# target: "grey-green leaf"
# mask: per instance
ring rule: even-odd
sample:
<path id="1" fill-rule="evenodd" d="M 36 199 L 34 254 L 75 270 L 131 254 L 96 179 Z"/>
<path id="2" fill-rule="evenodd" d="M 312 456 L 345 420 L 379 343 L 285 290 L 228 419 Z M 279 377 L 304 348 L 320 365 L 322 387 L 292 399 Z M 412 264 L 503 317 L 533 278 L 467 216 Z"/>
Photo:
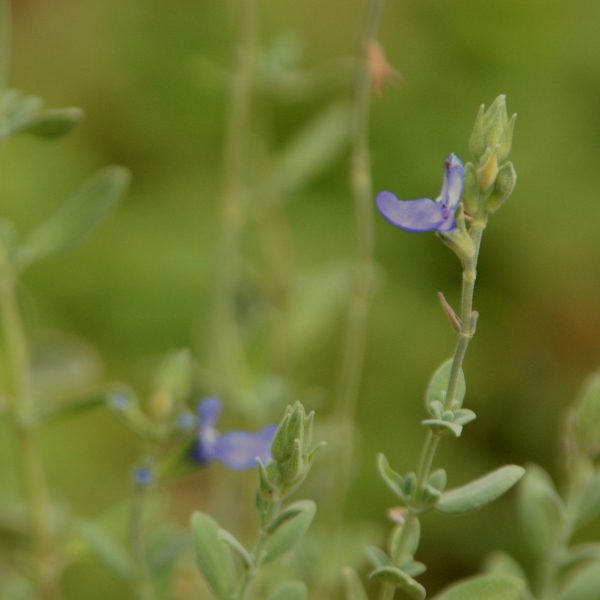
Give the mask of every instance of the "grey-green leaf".
<path id="1" fill-rule="evenodd" d="M 545 471 L 536 465 L 527 466 L 527 471 L 519 490 L 519 514 L 525 538 L 531 549 L 537 556 L 543 557 L 551 548 L 564 523 L 565 515 L 564 507 L 551 479 Z"/>
<path id="2" fill-rule="evenodd" d="M 307 531 L 316 513 L 316 504 L 310 500 L 302 500 L 294 503 L 290 507 L 299 508 L 298 512 L 293 516 L 280 525 L 268 539 L 265 545 L 264 563 L 270 562 L 278 558 L 297 544 Z"/>
<path id="3" fill-rule="evenodd" d="M 203 513 L 195 512 L 192 517 L 191 525 L 197 563 L 205 578 L 219 600 L 230 600 L 236 585 L 236 572 L 231 549 L 219 536 L 220 526 L 210 517 Z"/>
<path id="4" fill-rule="evenodd" d="M 587 483 L 582 491 L 575 508 L 574 521 L 574 528 L 578 529 L 595 519 L 600 513 L 600 470 L 594 474 L 594 475 Z"/>
<path id="5" fill-rule="evenodd" d="M 381 477 L 392 492 L 397 495 L 400 499 L 405 500 L 406 497 L 403 489 L 404 479 L 403 477 L 392 469 L 384 454 L 380 453 L 377 458 L 377 466 Z"/>
<path id="6" fill-rule="evenodd" d="M 253 567 L 253 559 L 249 553 L 242 545 L 235 536 L 226 530 L 221 528 L 218 533 L 220 539 L 227 544 L 240 556 L 244 563 L 246 568 L 249 569 Z"/>
<path id="7" fill-rule="evenodd" d="M 368 559 L 371 563 L 375 569 L 385 566 L 391 565 L 391 560 L 385 552 L 379 548 L 375 546 L 370 545 L 365 548 Z"/>
<path id="8" fill-rule="evenodd" d="M 523 591 L 525 586 L 524 582 L 516 578 L 505 575 L 489 574 L 471 578 L 460 582 L 451 586 L 440 594 L 436 596 L 434 600 L 519 600 Z"/>
<path id="9" fill-rule="evenodd" d="M 11 130 L 11 134 L 20 133 L 27 133 L 38 137 L 50 139 L 59 137 L 68 133 L 83 119 L 83 111 L 76 107 L 67 107 L 69 108 L 49 109 L 42 110 L 36 113 L 27 120 Z"/>
<path id="10" fill-rule="evenodd" d="M 436 505 L 437 510 L 448 513 L 462 513 L 478 509 L 490 503 L 506 492 L 519 481 L 525 472 L 522 467 L 515 465 L 507 465 L 465 485 L 443 493 Z"/>
<path id="11" fill-rule="evenodd" d="M 453 359 L 448 359 L 434 372 L 427 387 L 425 396 L 426 404 L 429 414 L 436 416 L 430 409 L 431 403 L 436 401 L 441 402 L 445 407 L 446 403 L 446 396 Z M 453 400 L 454 408 L 459 408 L 463 403 L 466 391 L 466 384 L 464 374 L 461 368 L 458 376 L 458 380 L 456 388 L 455 396 Z"/>
<path id="12" fill-rule="evenodd" d="M 321 112 L 296 134 L 280 152 L 274 165 L 273 173 L 266 183 L 267 197 L 274 195 L 286 200 L 292 192 L 305 185 L 328 168 L 340 154 L 349 137 L 350 127 L 349 108 L 347 104 L 335 104 Z"/>
<path id="13" fill-rule="evenodd" d="M 600 370 L 591 376 L 585 383 L 582 391 L 576 404 L 572 414 L 572 434 L 577 445 L 581 451 L 594 457 L 600 455 Z"/>
<path id="14" fill-rule="evenodd" d="M 527 583 L 527 576 L 519 563 L 511 556 L 503 552 L 497 551 L 486 558 L 484 565 L 484 570 L 489 573 L 500 575 L 507 575 L 521 580 Z"/>
<path id="15" fill-rule="evenodd" d="M 80 520 L 75 523 L 74 528 L 75 532 L 86 542 L 90 549 L 102 563 L 114 573 L 126 580 L 132 580 L 135 570 L 134 564 L 131 557 L 121 544 L 114 539 L 110 533 L 92 521 L 88 520 Z"/>
<path id="16" fill-rule="evenodd" d="M 307 596 L 307 589 L 305 584 L 301 582 L 290 582 L 284 584 L 268 596 L 268 600 L 306 600 Z"/>
<path id="17" fill-rule="evenodd" d="M 398 567 L 388 566 L 377 569 L 370 574 L 370 578 L 379 581 L 383 581 L 392 585 L 399 589 L 412 599 L 417 600 L 423 600 L 426 596 L 426 591 L 423 586 Z"/>
<path id="18" fill-rule="evenodd" d="M 564 587 L 558 596 L 558 600 L 598 600 L 600 593 L 600 560 L 587 565 L 576 572 L 566 583 Z"/>
<path id="19" fill-rule="evenodd" d="M 357 573 L 352 568 L 345 568 L 343 571 L 343 577 L 346 600 L 368 600 L 368 597 Z"/>
<path id="20" fill-rule="evenodd" d="M 122 167 L 109 167 L 100 171 L 85 183 L 52 217 L 29 234 L 18 256 L 18 262 L 24 266 L 43 258 L 67 252 L 75 248 L 87 240 L 107 217 L 123 194 L 129 182 L 129 172 Z"/>

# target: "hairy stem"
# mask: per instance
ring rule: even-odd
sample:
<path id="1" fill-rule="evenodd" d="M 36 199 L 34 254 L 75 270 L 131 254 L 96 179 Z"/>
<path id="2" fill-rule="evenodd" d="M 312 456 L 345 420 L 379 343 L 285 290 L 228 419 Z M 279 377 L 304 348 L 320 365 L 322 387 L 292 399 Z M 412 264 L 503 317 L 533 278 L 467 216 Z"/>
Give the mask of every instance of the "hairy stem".
<path id="1" fill-rule="evenodd" d="M 25 491 L 28 501 L 36 571 L 35 573 L 38 597 L 44 600 L 53 600 L 59 596 L 56 568 L 52 536 L 51 509 L 42 462 L 35 430 L 32 424 L 33 397 L 31 387 L 31 366 L 28 346 L 15 293 L 16 279 L 5 265 L 0 282 L 0 302 L 8 366 L 7 373 L 10 402 L 11 420 L 18 446 Z"/>
<path id="2" fill-rule="evenodd" d="M 277 516 L 281 509 L 281 503 L 278 499 L 272 507 L 270 512 L 271 516 L 269 519 L 264 519 L 261 523 L 257 542 L 251 553 L 252 563 L 252 567 L 246 569 L 240 590 L 237 596 L 237 600 L 248 600 L 253 582 L 260 571 L 264 557 L 264 550 L 268 537 L 267 524 Z"/>
<path id="3" fill-rule="evenodd" d="M 470 233 L 474 243 L 475 251 L 473 257 L 463 263 L 463 268 L 460 315 L 461 319 L 461 328 L 458 332 L 445 399 L 445 408 L 450 408 L 455 399 L 459 378 L 467 348 L 475 332 L 475 320 L 473 314 L 473 300 L 477 265 L 482 236 L 487 222 L 478 220 L 472 223 Z M 392 559 L 395 564 L 402 557 L 412 524 L 418 513 L 418 508 L 415 504 L 418 500 L 429 477 L 441 436 L 428 430 L 425 440 L 417 473 L 416 493 L 414 494 L 412 503 L 408 506 L 399 542 L 396 547 L 396 552 Z M 392 600 L 394 596 L 394 587 L 385 582 L 380 596 L 381 600 Z"/>
<path id="4" fill-rule="evenodd" d="M 223 190 L 218 270 L 215 288 L 215 332 L 212 351 L 214 355 L 220 384 L 225 386 L 227 390 L 246 389 L 249 382 L 242 338 L 236 316 L 236 293 L 240 272 L 242 235 L 246 216 L 247 188 L 245 178 L 245 167 L 250 126 L 250 114 L 256 33 L 256 0 L 240 0 L 239 29 L 235 52 L 231 94 L 231 103 L 227 121 L 224 157 L 224 186 Z"/>

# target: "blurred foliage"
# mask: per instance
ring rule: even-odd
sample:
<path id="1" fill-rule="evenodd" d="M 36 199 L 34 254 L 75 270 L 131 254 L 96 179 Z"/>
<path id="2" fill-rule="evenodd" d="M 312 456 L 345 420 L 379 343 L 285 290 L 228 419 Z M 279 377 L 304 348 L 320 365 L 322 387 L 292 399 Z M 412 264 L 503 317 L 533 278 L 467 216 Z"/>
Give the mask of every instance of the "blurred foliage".
<path id="1" fill-rule="evenodd" d="M 477 337 L 464 366 L 469 388 L 465 405 L 477 409 L 478 419 L 459 446 L 449 441 L 443 455 L 454 487 L 503 462 L 535 462 L 558 474 L 553 458 L 561 412 L 572 399 L 581 379 L 600 363 L 600 246 L 598 242 L 600 171 L 600 4 L 595 0 L 516 0 L 388 1 L 380 38 L 402 79 L 374 101 L 371 138 L 375 186 L 407 198 L 437 194 L 439 165 L 451 150 L 466 158 L 468 135 L 477 106 L 504 92 L 519 117 L 512 155 L 520 177 L 515 194 L 490 225 L 482 251 L 475 305 L 481 314 Z M 80 253 L 30 269 L 23 292 L 31 335 L 57 330 L 83 338 L 104 361 L 104 379 L 145 382 L 159 357 L 172 348 L 191 346 L 206 358 L 217 240 L 223 129 L 232 41 L 231 15 L 237 3 L 220 0 L 52 0 L 17 0 L 16 6 L 11 83 L 23 92 L 41 94 L 49 106 L 80 105 L 87 115 L 81 128 L 51 148 L 27 137 L 16 141 L 0 155 L 2 210 L 25 230 L 41 222 L 92 169 L 107 163 L 124 164 L 133 172 L 132 191 L 115 216 Z M 381 519 L 392 499 L 374 470 L 376 452 L 383 451 L 400 469 L 412 466 L 422 438 L 423 391 L 430 372 L 450 354 L 453 335 L 436 300 L 440 288 L 452 302 L 459 289 L 459 269 L 453 256 L 432 236 L 405 235 L 378 220 L 376 254 L 382 275 L 371 315 L 365 373 L 358 418 L 360 431 L 357 473 L 346 513 L 349 522 Z M 328 104 L 348 101 L 358 33 L 364 14 L 364 2 L 301 2 L 261 2 L 261 46 L 266 49 L 254 109 L 253 169 L 266 169 L 271 158 Z M 49 426 L 44 441 L 46 463 L 57 495 L 87 518 L 123 496 L 137 451 L 128 433 L 110 416 L 100 410 L 83 418 Z M 346 160 L 342 152 L 329 169 L 289 196 L 290 260 L 298 284 L 318 286 L 319 274 L 351 255 L 355 241 Z M 476 570 L 488 549 L 502 547 L 519 557 L 521 542 L 510 528 L 495 526 L 513 517 L 512 496 L 461 520 L 432 515 L 423 531 L 422 560 L 430 566 L 424 579 L 432 592 L 447 581 Z M 313 391 L 310 407 L 327 414 L 339 361 L 343 311 L 328 308 L 329 322 L 310 336 L 312 347 L 293 364 L 291 389 Z M 219 506 L 217 519 L 231 509 L 233 496 L 245 485 L 215 468 L 174 486 L 170 504 L 183 523 L 191 510 Z M 86 598 L 126 597 L 127 592 L 92 561 L 66 572 L 67 594 L 85 584 Z M 258 302 L 252 273 L 260 272 L 260 229 L 251 225 L 244 246 L 249 265 L 245 318 L 265 322 L 267 309 Z M 255 363 L 266 363 L 264 344 L 252 343 Z M 14 471 L 2 468 L 1 487 L 14 487 Z M 10 463 L 6 436 L 0 433 L 1 464 Z M 273 68 L 290 75 L 273 84 Z M 226 492 L 214 492 L 217 478 Z"/>

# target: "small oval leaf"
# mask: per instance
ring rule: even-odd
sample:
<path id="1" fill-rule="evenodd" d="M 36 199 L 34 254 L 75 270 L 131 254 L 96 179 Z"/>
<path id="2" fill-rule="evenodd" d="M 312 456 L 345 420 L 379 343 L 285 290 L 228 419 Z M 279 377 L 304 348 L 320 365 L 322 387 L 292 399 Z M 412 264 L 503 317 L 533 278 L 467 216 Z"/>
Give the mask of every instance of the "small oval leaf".
<path id="1" fill-rule="evenodd" d="M 301 582 L 290 582 L 284 584 L 268 596 L 268 600 L 306 600 L 307 596 L 307 589 L 305 584 Z"/>
<path id="2" fill-rule="evenodd" d="M 474 577 L 457 583 L 451 586 L 440 594 L 435 597 L 434 600 L 519 600 L 522 592 L 525 586 L 524 582 L 516 578 L 504 575 L 489 574 Z"/>
<path id="3" fill-rule="evenodd" d="M 18 133 L 28 133 L 43 138 L 56 138 L 66 134 L 74 128 L 83 118 L 83 111 L 75 107 L 68 107 L 70 108 L 50 109 L 43 110 L 35 114 L 29 119 L 11 131 L 11 134 Z"/>
<path id="4" fill-rule="evenodd" d="M 519 514 L 526 541 L 536 556 L 543 557 L 553 548 L 556 537 L 562 528 L 565 517 L 565 511 L 561 500 L 550 477 L 543 469 L 536 465 L 527 466 L 527 471 L 519 490 Z"/>
<path id="5" fill-rule="evenodd" d="M 558 596 L 558 600 L 598 600 L 600 588 L 600 562 L 594 562 L 578 570 L 566 583 L 563 589 Z"/>
<path id="6" fill-rule="evenodd" d="M 402 570 L 396 567 L 389 566 L 377 569 L 370 574 L 370 578 L 376 580 L 385 582 L 390 584 L 401 590 L 407 595 L 415 600 L 423 600 L 426 596 L 426 591 L 424 587 Z"/>
<path id="7" fill-rule="evenodd" d="M 292 504 L 289 508 L 299 509 L 296 514 L 281 524 L 268 539 L 265 545 L 265 552 L 263 562 L 267 563 L 276 559 L 289 550 L 300 541 L 308 529 L 316 513 L 316 504 L 310 500 L 302 500 Z"/>
<path id="8" fill-rule="evenodd" d="M 20 250 L 17 259 L 21 265 L 27 265 L 42 258 L 70 251 L 88 239 L 99 225 L 103 222 L 122 195 L 129 182 L 129 172 L 121 167 L 109 167 L 102 170 L 90 179 L 48 220 L 32 232 L 26 239 L 24 245 Z"/>
<path id="9" fill-rule="evenodd" d="M 357 573 L 352 568 L 345 568 L 343 571 L 344 587 L 346 600 L 368 600 L 368 597 Z"/>
<path id="10" fill-rule="evenodd" d="M 384 454 L 380 453 L 377 458 L 377 465 L 380 476 L 391 491 L 405 502 L 406 498 L 403 487 L 404 483 L 404 478 L 392 469 Z"/>
<path id="11" fill-rule="evenodd" d="M 220 527 L 212 518 L 203 513 L 195 512 L 192 517 L 192 532 L 197 564 L 211 588 L 220 600 L 230 600 L 236 585 L 236 578 L 235 567 L 230 547 L 219 536 Z"/>
<path id="12" fill-rule="evenodd" d="M 575 508 L 574 521 L 574 528 L 578 529 L 594 520 L 600 513 L 600 472 L 597 472 L 587 483 L 582 491 Z"/>
<path id="13" fill-rule="evenodd" d="M 515 465 L 507 465 L 465 485 L 442 494 L 435 507 L 442 512 L 451 513 L 462 513 L 478 509 L 490 503 L 506 492 L 519 481 L 525 472 L 522 467 Z"/>
<path id="14" fill-rule="evenodd" d="M 114 539 L 111 534 L 99 525 L 92 521 L 86 520 L 79 520 L 74 527 L 76 533 L 87 543 L 89 547 L 99 560 L 102 563 L 113 572 L 125 580 L 130 580 L 133 578 L 135 571 L 133 560 L 129 554 L 118 541 Z"/>
<path id="15" fill-rule="evenodd" d="M 439 402 L 445 406 L 446 404 L 446 396 L 453 360 L 452 358 L 447 360 L 435 371 L 430 380 L 426 390 L 426 407 L 429 413 L 435 416 L 433 412 L 429 412 L 432 402 Z M 466 391 L 466 384 L 464 374 L 461 368 L 459 373 L 454 402 L 457 409 L 462 405 Z"/>

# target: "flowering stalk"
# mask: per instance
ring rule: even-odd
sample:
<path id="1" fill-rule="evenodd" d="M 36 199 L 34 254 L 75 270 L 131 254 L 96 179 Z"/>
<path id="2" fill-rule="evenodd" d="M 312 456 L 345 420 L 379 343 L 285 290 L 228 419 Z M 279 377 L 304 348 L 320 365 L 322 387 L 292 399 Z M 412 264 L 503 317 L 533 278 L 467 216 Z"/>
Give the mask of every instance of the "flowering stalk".
<path id="1" fill-rule="evenodd" d="M 467 348 L 475 333 L 476 313 L 475 317 L 472 309 L 479 251 L 483 232 L 486 226 L 486 220 L 472 223 L 471 233 L 475 250 L 474 256 L 463 264 L 461 299 L 461 328 L 457 333 L 457 337 L 446 394 L 445 409 L 449 409 L 455 400 L 458 382 Z M 425 484 L 430 476 L 433 463 L 442 435 L 430 429 L 426 436 L 416 476 L 416 492 L 414 500 L 422 496 Z M 409 534 L 413 527 L 413 523 L 421 511 L 421 507 L 416 502 L 412 502 L 407 507 L 400 539 L 391 560 L 396 565 L 405 552 Z M 394 588 L 391 584 L 386 582 L 382 589 L 381 600 L 392 600 L 394 596 Z"/>
<path id="2" fill-rule="evenodd" d="M 259 482 L 256 497 L 256 508 L 260 526 L 257 541 L 250 552 L 229 532 L 223 529 L 208 515 L 198 512 L 192 516 L 192 530 L 198 565 L 215 596 L 221 600 L 247 600 L 251 594 L 253 583 L 263 566 L 277 559 L 296 545 L 305 534 L 315 515 L 317 505 L 311 500 L 301 500 L 285 505 L 284 500 L 301 485 L 311 469 L 315 448 L 312 444 L 312 435 L 314 412 L 307 415 L 300 402 L 288 407 L 282 421 L 275 432 L 270 431 L 269 452 L 258 458 L 258 453 L 250 452 L 250 447 L 264 451 L 264 441 L 259 435 L 236 432 L 215 437 L 200 428 L 200 451 L 220 460 L 232 468 L 246 468 L 252 454 L 256 457 L 253 461 L 258 467 Z M 298 582 L 288 582 L 276 592 L 276 597 L 287 598 L 286 592 L 291 587 L 296 590 L 300 587 L 306 596 L 305 586 Z M 238 446 L 236 454 L 242 456 L 244 460 L 231 462 L 226 449 L 234 442 Z M 203 407 L 203 411 L 214 417 L 214 398 Z M 243 570 L 240 578 L 233 555 L 241 559 Z"/>
<path id="3" fill-rule="evenodd" d="M 236 317 L 236 288 L 239 276 L 242 236 L 246 212 L 247 191 L 245 182 L 244 169 L 249 130 L 256 32 L 256 0 L 241 0 L 241 10 L 231 94 L 231 103 L 226 130 L 224 163 L 225 167 L 220 247 L 215 294 L 216 310 L 214 344 L 212 348 L 216 359 L 219 384 L 231 386 L 232 391 L 237 387 L 246 390 L 248 383 L 243 345 Z M 241 383 L 236 387 L 235 382 Z"/>
<path id="4" fill-rule="evenodd" d="M 375 43 L 385 0 L 371 0 L 367 19 L 361 41 L 361 61 L 356 78 L 351 119 L 351 186 L 353 195 L 356 233 L 356 249 L 354 261 L 354 279 L 349 303 L 347 326 L 338 385 L 334 419 L 338 428 L 339 452 L 339 467 L 335 472 L 336 481 L 332 487 L 335 491 L 335 503 L 336 535 L 339 534 L 343 509 L 350 482 L 353 442 L 353 421 L 361 380 L 365 350 L 367 322 L 373 284 L 373 254 L 374 222 L 372 211 L 372 182 L 368 134 L 369 130 L 370 103 L 373 75 L 368 57 L 371 48 Z"/>
<path id="5" fill-rule="evenodd" d="M 516 465 L 505 466 L 467 485 L 445 492 L 447 475 L 443 469 L 431 471 L 442 436 L 449 434 L 459 437 L 464 426 L 476 417 L 473 411 L 461 407 L 466 389 L 462 367 L 469 344 L 475 333 L 478 314 L 473 308 L 473 299 L 481 241 L 490 214 L 496 211 L 508 197 L 514 188 L 516 177 L 512 163 L 504 163 L 510 150 L 515 117 L 508 119 L 504 96 L 499 96 L 487 111 L 480 109 L 470 140 L 470 146 L 475 162 L 464 165 L 453 153 L 446 159 L 442 190 L 437 199 L 423 198 L 407 201 L 397 199 L 392 193 L 384 191 L 377 195 L 376 204 L 383 217 L 393 225 L 410 232 L 434 232 L 458 256 L 462 266 L 462 284 L 460 310 L 458 316 L 440 293 L 441 304 L 457 333 L 454 355 L 435 372 L 426 392 L 426 405 L 430 418 L 421 421 L 428 429 L 417 471 L 403 476 L 393 471 L 382 454 L 379 458 L 379 469 L 384 481 L 400 499 L 404 507 L 390 538 L 389 555 L 377 549 L 371 552 L 376 569 L 370 576 L 383 582 L 380 600 L 392 600 L 398 587 L 416 598 L 425 598 L 425 588 L 413 578 L 425 570 L 425 566 L 413 560 L 420 534 L 419 515 L 433 508 L 445 512 L 465 512 L 485 505 L 509 489 L 522 477 L 524 470 Z"/>
<path id="6" fill-rule="evenodd" d="M 11 421 L 18 445 L 25 490 L 28 498 L 36 573 L 36 580 L 39 597 L 44 600 L 52 600 L 58 597 L 58 584 L 55 569 L 51 520 L 51 508 L 44 471 L 38 445 L 38 441 L 32 420 L 31 364 L 28 345 L 15 293 L 16 277 L 4 260 L 0 282 L 0 303 L 8 364 L 10 411 Z"/>

